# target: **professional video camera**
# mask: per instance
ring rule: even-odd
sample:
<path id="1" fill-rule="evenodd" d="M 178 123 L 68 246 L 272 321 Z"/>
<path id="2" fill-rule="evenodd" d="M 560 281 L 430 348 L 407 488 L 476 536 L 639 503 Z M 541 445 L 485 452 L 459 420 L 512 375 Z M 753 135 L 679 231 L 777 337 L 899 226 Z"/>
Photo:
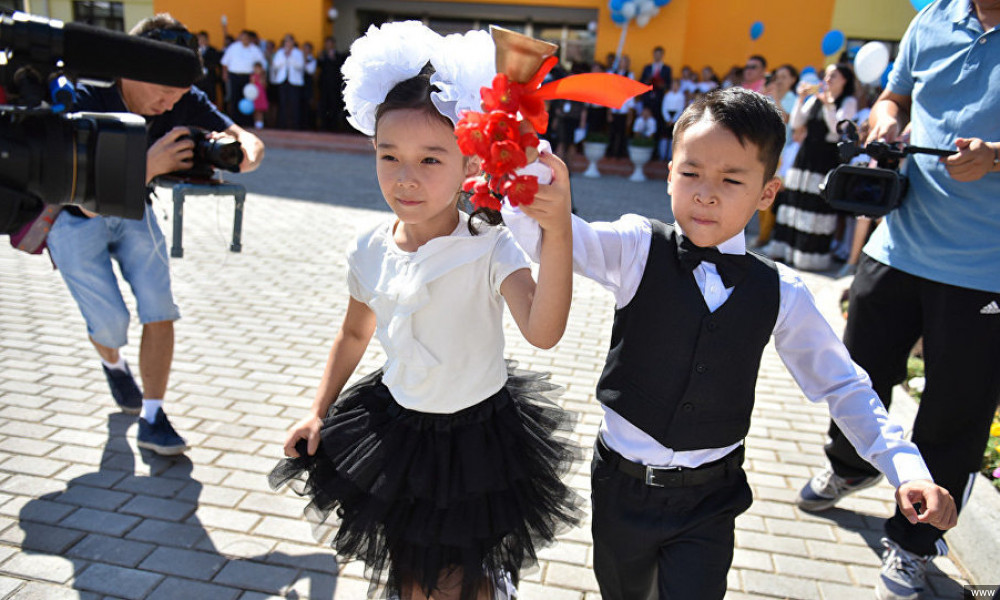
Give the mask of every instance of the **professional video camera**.
<path id="1" fill-rule="evenodd" d="M 119 77 L 177 87 L 189 87 L 202 73 L 196 53 L 176 45 L 79 24 L 51 20 L 19 13 L 0 15 L 0 83 L 7 96 L 7 104 L 0 106 L 0 233 L 13 233 L 36 216 L 44 204 L 74 204 L 105 215 L 141 218 L 144 210 L 146 135 L 144 118 L 126 113 L 68 113 L 75 100 L 72 78 L 81 78 L 93 83 L 110 85 Z"/>
<path id="2" fill-rule="evenodd" d="M 241 143 L 233 137 L 228 135 L 220 136 L 202 128 L 189 126 L 189 133 L 178 139 L 190 139 L 194 142 L 193 157 L 193 166 L 189 169 L 168 174 L 172 178 L 181 178 L 195 180 L 208 180 L 213 177 L 216 168 L 236 173 L 240 171 L 240 165 L 244 157 Z"/>
<path id="3" fill-rule="evenodd" d="M 841 137 L 838 147 L 841 162 L 846 163 L 858 155 L 865 154 L 876 160 L 879 167 L 872 167 L 842 164 L 830 171 L 819 187 L 820 193 L 831 207 L 864 216 L 881 217 L 899 206 L 906 192 L 908 182 L 905 176 L 899 172 L 899 161 L 909 155 L 918 153 L 939 156 L 950 156 L 954 151 L 919 147 L 900 143 L 872 142 L 860 147 L 857 127 L 852 120 L 843 120 L 838 123 L 837 130 Z"/>

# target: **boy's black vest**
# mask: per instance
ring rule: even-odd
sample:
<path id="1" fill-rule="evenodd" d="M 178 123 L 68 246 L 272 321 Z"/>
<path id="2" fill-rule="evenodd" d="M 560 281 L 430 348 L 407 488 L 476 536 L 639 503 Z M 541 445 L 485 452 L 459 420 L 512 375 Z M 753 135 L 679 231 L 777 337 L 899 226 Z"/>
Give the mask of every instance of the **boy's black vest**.
<path id="1" fill-rule="evenodd" d="M 628 305 L 616 311 L 609 353 L 597 389 L 597 399 L 669 449 L 690 450 L 727 447 L 747 436 L 754 400 L 754 389 L 763 350 L 773 331 L 780 306 L 778 270 L 772 261 L 754 254 L 745 278 L 735 286 L 729 299 L 714 312 L 710 312 L 692 273 L 679 263 L 675 227 L 651 219 L 652 235 L 648 259 L 637 293 Z"/>

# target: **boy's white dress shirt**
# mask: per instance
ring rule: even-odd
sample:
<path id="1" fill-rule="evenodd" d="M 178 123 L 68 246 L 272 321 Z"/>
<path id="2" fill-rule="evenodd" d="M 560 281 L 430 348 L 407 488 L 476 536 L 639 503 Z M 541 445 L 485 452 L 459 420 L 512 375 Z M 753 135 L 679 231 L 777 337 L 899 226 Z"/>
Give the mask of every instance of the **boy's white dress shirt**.
<path id="1" fill-rule="evenodd" d="M 849 353 L 817 308 L 811 295 L 795 271 L 779 263 L 780 307 L 773 334 L 778 354 L 808 399 L 814 402 L 824 401 L 828 403 L 831 416 L 862 456 L 883 472 L 894 487 L 911 480 L 932 478 L 916 446 L 904 438 L 902 427 L 891 420 L 871 386 L 867 374 L 851 360 Z M 617 309 L 628 305 L 638 289 L 645 270 L 652 232 L 651 224 L 646 217 L 629 214 L 614 222 L 588 223 L 573 215 L 573 251 L 574 271 L 597 282 L 614 294 Z M 675 451 L 664 446 L 603 404 L 605 416 L 600 430 L 608 446 L 632 461 L 657 466 L 695 467 L 724 457 L 740 445 L 689 451 Z M 537 262 L 540 246 L 540 229 L 534 220 L 505 204 L 502 211 L 505 222 L 519 244 Z M 725 288 L 713 263 L 703 262 L 692 272 L 709 309 L 713 312 L 728 300 L 734 288 Z M 721 253 L 742 254 L 746 252 L 744 234 L 740 233 L 717 246 Z"/>

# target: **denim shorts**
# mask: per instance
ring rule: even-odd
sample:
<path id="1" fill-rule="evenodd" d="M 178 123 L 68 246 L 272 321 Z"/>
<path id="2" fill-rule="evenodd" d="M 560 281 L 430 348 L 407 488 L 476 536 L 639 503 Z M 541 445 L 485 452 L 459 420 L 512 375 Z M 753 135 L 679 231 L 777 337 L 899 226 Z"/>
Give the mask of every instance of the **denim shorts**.
<path id="1" fill-rule="evenodd" d="M 86 322 L 89 335 L 100 345 L 118 349 L 126 344 L 130 314 L 122 296 L 111 259 L 117 261 L 123 277 L 129 284 L 136 299 L 137 309 L 141 324 L 176 320 L 181 316 L 172 296 L 168 261 L 165 241 L 152 210 L 147 206 L 142 220 L 134 220 L 115 217 L 82 217 L 63 209 L 46 238 L 53 261 L 60 271 Z"/>

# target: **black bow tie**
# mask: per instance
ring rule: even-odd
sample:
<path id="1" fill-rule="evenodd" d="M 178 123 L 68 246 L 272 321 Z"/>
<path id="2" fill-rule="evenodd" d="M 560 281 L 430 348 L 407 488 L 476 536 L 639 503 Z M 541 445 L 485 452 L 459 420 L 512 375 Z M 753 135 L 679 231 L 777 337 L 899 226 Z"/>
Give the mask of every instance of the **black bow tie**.
<path id="1" fill-rule="evenodd" d="M 703 261 L 710 262 L 714 264 L 726 288 L 734 287 L 743 279 L 750 265 L 751 257 L 746 254 L 739 255 L 722 253 L 715 247 L 700 247 L 695 245 L 687 238 L 678 235 L 678 258 L 682 267 L 688 271 L 692 271 Z"/>

